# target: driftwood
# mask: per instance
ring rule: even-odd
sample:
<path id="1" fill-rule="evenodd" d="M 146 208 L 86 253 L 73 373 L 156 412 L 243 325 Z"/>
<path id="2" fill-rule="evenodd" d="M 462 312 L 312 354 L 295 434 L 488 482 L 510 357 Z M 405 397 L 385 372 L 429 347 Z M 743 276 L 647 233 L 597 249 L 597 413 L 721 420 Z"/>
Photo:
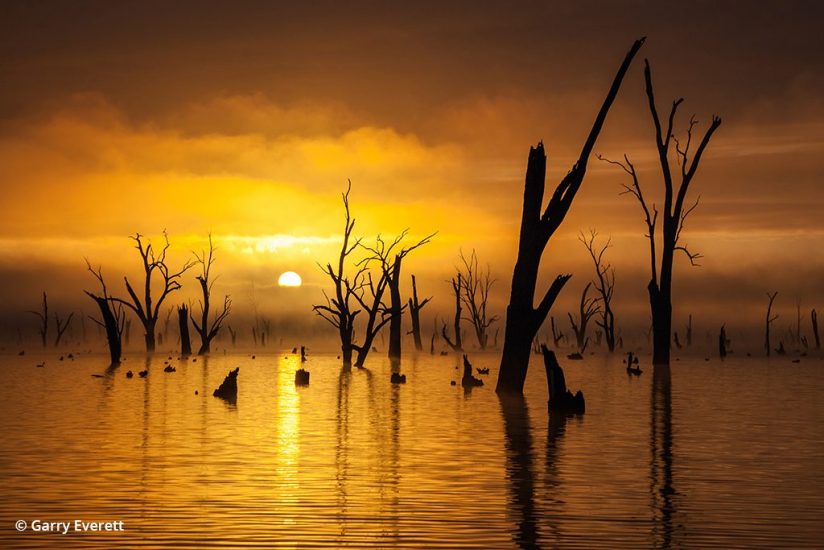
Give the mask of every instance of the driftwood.
<path id="1" fill-rule="evenodd" d="M 544 363 L 546 371 L 549 394 L 548 408 L 552 411 L 562 412 L 574 414 L 583 414 L 585 411 L 585 402 L 583 394 L 580 390 L 574 395 L 568 390 L 565 381 L 563 370 L 558 362 L 554 352 L 550 350 L 544 345 L 542 345 L 542 351 L 544 358 Z"/>
<path id="2" fill-rule="evenodd" d="M 221 384 L 213 393 L 213 396 L 223 399 L 231 403 L 235 403 L 237 399 L 237 378 L 239 370 L 239 367 L 232 370 L 231 369 Z"/>

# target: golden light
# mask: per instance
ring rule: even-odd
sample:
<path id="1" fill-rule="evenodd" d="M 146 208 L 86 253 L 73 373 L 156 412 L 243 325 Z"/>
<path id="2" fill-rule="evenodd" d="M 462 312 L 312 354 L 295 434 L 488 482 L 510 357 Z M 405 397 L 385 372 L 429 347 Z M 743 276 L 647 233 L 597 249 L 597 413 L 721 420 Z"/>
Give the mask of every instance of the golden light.
<path id="1" fill-rule="evenodd" d="M 301 277 L 296 273 L 292 271 L 288 271 L 281 274 L 278 280 L 278 285 L 281 287 L 300 287 L 302 283 Z"/>

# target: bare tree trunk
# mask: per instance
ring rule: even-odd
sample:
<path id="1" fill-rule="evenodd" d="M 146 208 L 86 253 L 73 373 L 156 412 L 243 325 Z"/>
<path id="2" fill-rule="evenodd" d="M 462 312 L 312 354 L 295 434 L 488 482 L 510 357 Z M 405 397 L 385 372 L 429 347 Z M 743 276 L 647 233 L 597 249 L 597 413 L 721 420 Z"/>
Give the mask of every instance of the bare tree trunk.
<path id="1" fill-rule="evenodd" d="M 770 331 L 770 327 L 771 323 L 777 319 L 779 315 L 771 316 L 771 311 L 773 303 L 778 293 L 777 291 L 772 293 L 767 293 L 769 300 L 766 317 L 765 330 L 765 345 L 766 355 L 768 358 L 771 354 Z"/>
<path id="2" fill-rule="evenodd" d="M 389 324 L 389 346 L 388 355 L 390 359 L 401 359 L 402 320 L 403 308 L 400 293 L 400 277 L 402 257 L 396 256 L 388 282 L 390 293 L 390 314 L 391 316 Z"/>
<path id="3" fill-rule="evenodd" d="M 422 351 L 422 344 L 420 324 L 420 311 L 432 298 L 426 298 L 423 302 L 419 302 L 417 291 L 415 275 L 412 275 L 412 296 L 409 300 L 409 308 L 412 325 L 412 332 L 416 350 L 418 351 Z"/>
<path id="4" fill-rule="evenodd" d="M 719 355 L 722 359 L 726 357 L 727 353 L 727 339 L 725 327 L 726 326 L 722 325 L 719 335 Z"/>
<path id="5" fill-rule="evenodd" d="M 525 181 L 523 207 L 517 260 L 513 272 L 510 301 L 506 311 L 506 322 L 503 348 L 496 393 L 522 394 L 530 356 L 531 344 L 557 297 L 570 275 L 558 275 L 536 309 L 534 303 L 538 271 L 542 254 L 550 238 L 563 221 L 583 180 L 590 154 L 633 58 L 643 43 L 643 39 L 635 42 L 627 54 L 616 75 L 581 151 L 577 162 L 557 187 L 546 209 L 541 213 L 545 185 L 546 157 L 542 143 L 530 150 Z"/>
<path id="6" fill-rule="evenodd" d="M 121 335 L 117 318 L 111 307 L 110 301 L 108 299 L 86 292 L 97 304 L 100 310 L 106 335 L 108 347 L 110 352 L 110 366 L 114 367 L 120 364 L 122 355 Z"/>
<path id="7" fill-rule="evenodd" d="M 817 317 L 817 313 L 815 309 L 812 309 L 811 314 L 811 323 L 815 340 L 816 349 L 820 349 L 820 341 L 818 328 Z"/>
<path id="8" fill-rule="evenodd" d="M 189 331 L 189 313 L 188 308 L 185 304 L 178 307 L 178 323 L 180 335 L 181 347 L 181 354 L 184 356 L 189 356 L 192 352 Z"/>

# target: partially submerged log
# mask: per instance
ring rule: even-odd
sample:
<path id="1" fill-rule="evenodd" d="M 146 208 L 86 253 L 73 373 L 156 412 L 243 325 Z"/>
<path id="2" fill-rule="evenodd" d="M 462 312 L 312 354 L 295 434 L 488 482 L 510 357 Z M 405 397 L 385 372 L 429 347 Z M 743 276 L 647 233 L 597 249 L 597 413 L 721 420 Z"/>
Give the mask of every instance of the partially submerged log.
<path id="1" fill-rule="evenodd" d="M 463 355 L 463 361 L 464 367 L 463 376 L 461 382 L 462 387 L 466 388 L 470 387 L 483 386 L 484 382 L 480 379 L 476 378 L 472 375 L 472 366 L 468 359 L 467 355 Z"/>
<path id="2" fill-rule="evenodd" d="M 406 382 L 406 377 L 404 374 L 396 373 L 392 373 L 390 378 L 390 382 L 393 384 L 405 384 Z"/>
<path id="3" fill-rule="evenodd" d="M 237 401 L 237 378 L 239 370 L 239 367 L 232 370 L 231 369 L 221 384 L 213 393 L 212 395 L 233 403 Z"/>
<path id="4" fill-rule="evenodd" d="M 583 394 L 580 390 L 574 395 L 567 389 L 563 370 L 559 364 L 554 352 L 549 350 L 545 345 L 542 345 L 542 350 L 546 372 L 549 392 L 549 399 L 548 404 L 549 410 L 574 414 L 583 414 L 585 411 L 585 402 Z"/>

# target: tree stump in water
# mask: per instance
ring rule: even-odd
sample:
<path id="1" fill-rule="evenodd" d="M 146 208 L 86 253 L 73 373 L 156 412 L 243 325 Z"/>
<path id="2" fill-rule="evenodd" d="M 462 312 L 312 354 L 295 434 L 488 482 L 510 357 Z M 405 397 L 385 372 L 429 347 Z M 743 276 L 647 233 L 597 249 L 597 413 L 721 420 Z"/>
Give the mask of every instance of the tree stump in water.
<path id="1" fill-rule="evenodd" d="M 462 387 L 466 388 L 468 387 L 483 386 L 483 380 L 476 378 L 472 375 L 472 366 L 468 359 L 467 355 L 464 355 L 463 358 L 464 369 L 461 383 Z"/>
<path id="2" fill-rule="evenodd" d="M 541 349 L 543 354 L 549 392 L 548 408 L 552 411 L 564 412 L 574 414 L 583 414 L 585 411 L 585 402 L 583 394 L 580 390 L 574 395 L 567 389 L 563 370 L 560 366 L 554 353 L 542 344 Z"/>
<path id="3" fill-rule="evenodd" d="M 237 401 L 237 376 L 239 371 L 239 367 L 233 370 L 230 370 L 221 385 L 213 392 L 213 396 L 218 397 L 233 403 Z"/>
<path id="4" fill-rule="evenodd" d="M 297 370 L 295 374 L 295 384 L 299 386 L 309 385 L 310 375 L 309 371 L 302 369 Z"/>

